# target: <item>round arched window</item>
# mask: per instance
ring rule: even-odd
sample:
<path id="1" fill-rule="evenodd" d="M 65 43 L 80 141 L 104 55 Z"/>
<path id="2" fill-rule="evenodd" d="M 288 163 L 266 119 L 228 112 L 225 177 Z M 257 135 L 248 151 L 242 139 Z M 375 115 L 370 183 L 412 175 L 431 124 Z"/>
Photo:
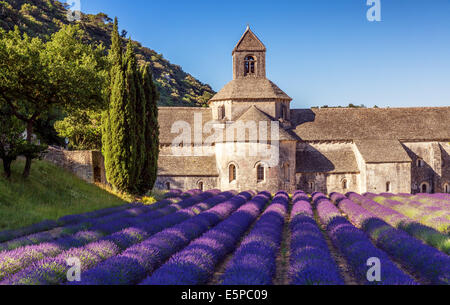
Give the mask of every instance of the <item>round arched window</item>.
<path id="1" fill-rule="evenodd" d="M 202 191 L 204 190 L 204 184 L 201 180 L 199 183 L 198 181 L 198 189 Z"/>
<path id="2" fill-rule="evenodd" d="M 232 165 L 229 165 L 229 181 L 230 183 L 236 180 L 237 179 L 237 175 L 236 166 L 234 164 L 230 164 Z"/>
<path id="3" fill-rule="evenodd" d="M 450 184 L 446 183 L 445 182 L 443 189 L 444 189 L 444 193 L 449 193 L 450 195 Z"/>
<path id="4" fill-rule="evenodd" d="M 247 56 L 244 61 L 245 67 L 244 66 L 245 71 L 245 75 L 250 75 L 255 74 L 255 62 L 256 62 L 254 57 L 252 56 Z"/>
<path id="5" fill-rule="evenodd" d="M 257 167 L 257 181 L 260 182 L 264 181 L 265 179 L 265 169 L 264 165 L 260 164 Z"/>

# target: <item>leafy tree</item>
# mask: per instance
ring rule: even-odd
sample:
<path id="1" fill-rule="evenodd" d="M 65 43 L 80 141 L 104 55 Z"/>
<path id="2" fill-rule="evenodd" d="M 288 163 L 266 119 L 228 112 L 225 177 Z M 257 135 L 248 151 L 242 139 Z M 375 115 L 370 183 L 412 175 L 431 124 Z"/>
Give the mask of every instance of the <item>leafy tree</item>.
<path id="1" fill-rule="evenodd" d="M 82 42 L 84 32 L 77 26 L 64 26 L 57 33 L 53 34 L 49 40 L 45 42 L 38 38 L 31 38 L 26 34 L 22 35 L 17 27 L 12 31 L 8 32 L 0 31 L 0 105 L 6 105 L 17 118 L 25 123 L 26 131 L 26 140 L 31 146 L 34 128 L 38 119 L 53 109 L 58 108 L 70 111 L 81 109 L 101 109 L 104 105 L 104 98 L 103 91 L 106 75 L 107 62 L 104 58 L 102 45 L 95 48 Z M 32 160 L 36 154 L 32 152 L 26 155 L 26 164 L 24 169 L 23 176 L 28 177 L 30 172 Z"/>
<path id="2" fill-rule="evenodd" d="M 47 148 L 42 145 L 28 144 L 23 137 L 24 123 L 18 119 L 4 107 L 0 111 L 0 158 L 3 162 L 4 175 L 8 178 L 11 176 L 11 163 L 19 156 L 25 154 L 37 157 Z"/>
<path id="3" fill-rule="evenodd" d="M 55 122 L 55 128 L 61 138 L 67 138 L 69 141 L 69 148 L 77 150 L 100 150 L 102 144 L 101 115 L 98 111 L 83 110 L 81 111 L 75 111 L 61 121 Z"/>

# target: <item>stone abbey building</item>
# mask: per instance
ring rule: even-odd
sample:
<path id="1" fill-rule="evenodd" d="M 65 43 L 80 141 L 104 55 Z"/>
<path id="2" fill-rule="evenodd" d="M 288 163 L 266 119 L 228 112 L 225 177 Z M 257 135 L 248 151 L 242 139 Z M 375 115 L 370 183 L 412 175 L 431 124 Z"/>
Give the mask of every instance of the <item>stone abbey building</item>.
<path id="1" fill-rule="evenodd" d="M 223 190 L 234 189 L 240 191 L 249 189 L 274 191 L 283 190 L 291 191 L 299 189 L 309 192 L 319 191 L 325 193 L 354 191 L 359 193 L 370 192 L 416 193 L 421 192 L 450 192 L 450 107 L 367 109 L 352 108 L 290 109 L 291 98 L 266 77 L 266 47 L 248 27 L 233 51 L 233 79 L 209 101 L 209 108 L 183 108 L 163 107 L 159 109 L 160 135 L 160 156 L 157 188 L 204 189 L 219 188 Z M 182 146 L 202 147 L 207 154 L 199 155 L 174 153 L 173 145 L 180 133 L 175 122 L 184 122 L 192 136 L 190 141 Z M 239 150 L 248 152 L 263 147 L 270 148 L 278 145 L 277 164 L 270 164 L 256 154 L 240 154 Z M 231 140 L 226 137 L 213 137 L 214 130 L 207 127 L 208 124 L 225 131 L 240 125 L 236 130 L 241 135 Z M 272 139 L 273 135 L 273 122 L 278 122 L 279 128 L 277 139 Z M 267 123 L 270 128 L 265 133 L 259 122 Z M 194 134 L 196 130 L 204 133 L 202 138 Z M 257 122 L 253 129 L 247 122 Z M 210 139 L 211 145 L 205 145 L 205 139 Z M 266 141 L 260 141 L 263 134 Z M 258 141 L 250 134 L 257 135 Z"/>

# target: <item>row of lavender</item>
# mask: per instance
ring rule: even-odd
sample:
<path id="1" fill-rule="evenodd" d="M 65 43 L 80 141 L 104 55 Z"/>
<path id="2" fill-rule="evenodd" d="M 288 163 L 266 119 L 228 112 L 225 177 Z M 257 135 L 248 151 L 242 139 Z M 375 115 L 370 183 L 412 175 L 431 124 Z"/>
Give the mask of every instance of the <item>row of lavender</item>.
<path id="1" fill-rule="evenodd" d="M 373 200 L 355 193 L 346 194 L 349 198 L 391 225 L 400 229 L 408 233 L 412 236 L 424 242 L 429 245 L 438 249 L 450 255 L 450 236 L 438 231 L 431 227 L 427 226 L 412 219 L 395 210 L 378 203 Z M 447 210 L 450 214 L 450 204 Z"/>
<path id="2" fill-rule="evenodd" d="M 350 199 L 358 199 L 359 195 L 350 193 L 348 198 L 341 194 L 332 194 L 332 199 L 344 213 L 348 215 L 349 219 L 366 233 L 378 247 L 387 253 L 403 267 L 423 282 L 433 284 L 450 285 L 450 257 L 446 254 L 424 243 L 420 240 L 410 235 L 402 229 L 398 229 L 393 227 L 374 214 Z"/>
<path id="3" fill-rule="evenodd" d="M 105 219 L 101 222 L 96 223 L 90 230 L 80 231 L 75 234 L 59 238 L 51 241 L 23 247 L 8 251 L 0 252 L 0 280 L 5 279 L 7 283 L 17 283 L 22 275 L 26 277 L 28 272 L 35 270 L 39 273 L 45 272 L 46 268 L 56 268 L 54 263 L 61 262 L 62 258 L 80 257 L 84 266 L 88 267 L 95 263 L 94 257 L 98 260 L 104 258 L 103 254 L 97 251 L 103 247 L 106 252 L 112 252 L 107 255 L 114 255 L 119 251 L 146 238 L 149 234 L 181 221 L 190 213 L 196 213 L 208 207 L 202 206 L 191 206 L 217 195 L 219 191 L 213 190 L 164 207 L 157 210 L 149 210 L 145 207 L 141 207 L 127 210 L 128 213 L 119 218 L 115 217 Z M 60 271 L 67 269 L 65 262 Z M 18 275 L 13 281 L 9 281 L 14 275 Z M 29 281 L 29 283 L 41 283 L 38 281 Z M 232 195 L 227 193 L 228 198 Z M 17 273 L 22 270 L 21 274 Z"/>
<path id="4" fill-rule="evenodd" d="M 286 216 L 289 209 L 289 195 L 284 192 L 277 193 L 268 208 L 264 210 L 271 197 L 269 193 L 263 192 L 254 197 L 253 192 L 233 193 L 214 190 L 200 194 L 196 191 L 186 196 L 178 191 L 167 194 L 170 199 L 157 203 L 153 209 L 141 206 L 110 214 L 92 221 L 88 230 L 84 230 L 45 242 L 0 252 L 0 284 L 62 284 L 66 282 L 67 265 L 66 258 L 77 257 L 82 261 L 82 281 L 74 284 L 101 285 L 110 284 L 195 285 L 208 283 L 226 256 L 232 254 L 218 283 L 228 285 L 273 285 Z M 312 199 L 305 193 L 299 191 L 294 194 L 289 226 L 290 240 L 289 283 L 296 285 L 344 284 L 343 278 L 326 242 L 325 235 L 329 237 L 333 245 L 344 258 L 350 268 L 353 278 L 360 284 L 417 284 L 415 280 L 394 264 L 393 259 L 422 282 L 437 284 L 449 284 L 450 264 L 448 256 L 398 229 L 392 227 L 354 201 L 360 198 L 355 194 L 348 194 L 352 200 L 341 194 L 332 194 L 331 200 L 321 193 L 313 194 Z M 372 282 L 367 277 L 367 261 L 374 256 L 380 260 L 382 268 L 382 282 Z M 341 211 L 348 215 L 350 221 L 342 215 Z M 321 231 L 318 224 L 322 225 L 326 232 Z"/>
<path id="5" fill-rule="evenodd" d="M 117 207 L 108 208 L 86 213 L 70 215 L 62 217 L 56 221 L 46 221 L 18 230 L 0 232 L 0 252 L 7 250 L 12 250 L 23 246 L 37 244 L 68 236 L 84 230 L 88 230 L 98 224 L 130 216 L 137 216 L 141 213 L 150 211 L 160 209 L 187 198 L 200 194 L 201 190 L 191 190 L 186 192 L 177 191 L 175 192 L 170 192 L 165 195 L 165 199 L 154 204 L 147 206 L 140 203 L 136 203 L 128 204 Z"/>

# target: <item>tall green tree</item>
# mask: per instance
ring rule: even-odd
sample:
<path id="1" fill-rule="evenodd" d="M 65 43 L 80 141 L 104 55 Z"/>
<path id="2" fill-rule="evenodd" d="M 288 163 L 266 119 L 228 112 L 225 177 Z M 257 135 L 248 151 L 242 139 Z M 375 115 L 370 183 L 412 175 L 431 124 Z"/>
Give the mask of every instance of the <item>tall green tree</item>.
<path id="1" fill-rule="evenodd" d="M 118 190 L 134 193 L 142 194 L 152 188 L 156 180 L 157 160 L 159 149 L 159 132 L 157 118 L 157 101 L 159 97 L 148 66 L 139 68 L 137 61 L 134 45 L 130 38 L 124 54 L 118 28 L 117 17 L 114 22 L 112 37 L 112 45 L 110 53 L 111 68 L 110 77 L 110 102 L 108 110 L 104 112 L 102 122 L 102 136 L 103 152 L 105 159 L 105 166 L 108 180 L 111 185 Z"/>
<path id="2" fill-rule="evenodd" d="M 156 86 L 153 81 L 151 71 L 148 64 L 141 67 L 142 81 L 142 85 L 145 97 L 145 111 L 146 121 L 144 133 L 145 145 L 145 152 L 144 161 L 140 178 L 139 187 L 140 192 L 143 193 L 152 189 L 156 181 L 158 167 L 159 145 L 159 135 L 158 112 L 158 108 L 157 103 L 159 99 L 159 94 Z"/>
<path id="3" fill-rule="evenodd" d="M 138 138 L 140 135 L 136 134 L 137 128 L 137 105 L 140 93 L 136 86 L 139 80 L 136 73 L 137 67 L 137 60 L 131 40 L 128 41 L 125 56 L 123 63 L 125 71 L 124 111 L 122 113 L 124 117 L 125 127 L 126 132 L 124 135 L 124 147 L 127 151 L 125 158 L 125 160 L 128 178 L 126 190 L 132 193 L 136 193 L 137 179 L 139 172 L 138 167 L 139 159 Z"/>
<path id="4" fill-rule="evenodd" d="M 145 130 L 147 123 L 147 111 L 146 98 L 144 89 L 143 76 L 140 69 L 135 60 L 131 63 L 133 64 L 132 69 L 134 76 L 135 85 L 136 93 L 135 116 L 135 134 L 136 146 L 135 177 L 136 191 L 141 194 L 145 193 L 146 190 L 144 190 L 140 187 L 142 184 L 143 175 L 145 170 L 146 147 Z M 135 59 L 134 48 L 131 41 L 130 41 L 128 46 L 132 51 L 131 57 Z"/>
<path id="5" fill-rule="evenodd" d="M 122 44 L 118 32 L 118 23 L 117 18 L 115 18 L 113 31 L 111 36 L 112 42 L 110 53 L 111 66 L 110 75 L 109 102 L 109 108 L 104 112 L 102 122 L 102 147 L 105 160 L 105 169 L 108 182 L 115 188 L 122 191 L 127 190 L 131 179 L 129 173 L 127 159 L 129 155 L 130 148 L 127 142 L 127 129 L 126 119 L 124 113 L 126 107 L 125 92 L 125 77 L 122 60 L 123 55 Z"/>
<path id="6" fill-rule="evenodd" d="M 25 34 L 21 34 L 18 28 L 7 33 L 0 29 L 0 106 L 7 106 L 13 115 L 25 124 L 27 143 L 31 145 L 33 141 L 33 133 L 36 121 L 53 109 L 58 108 L 68 111 L 80 109 L 101 109 L 104 105 L 104 88 L 107 64 L 103 54 L 104 50 L 102 46 L 94 47 L 83 43 L 84 32 L 77 26 L 64 25 L 61 30 L 52 35 L 48 41 L 44 41 L 38 38 L 32 38 Z M 30 172 L 32 160 L 37 154 L 25 152 L 26 160 L 23 176 L 28 177 Z"/>

